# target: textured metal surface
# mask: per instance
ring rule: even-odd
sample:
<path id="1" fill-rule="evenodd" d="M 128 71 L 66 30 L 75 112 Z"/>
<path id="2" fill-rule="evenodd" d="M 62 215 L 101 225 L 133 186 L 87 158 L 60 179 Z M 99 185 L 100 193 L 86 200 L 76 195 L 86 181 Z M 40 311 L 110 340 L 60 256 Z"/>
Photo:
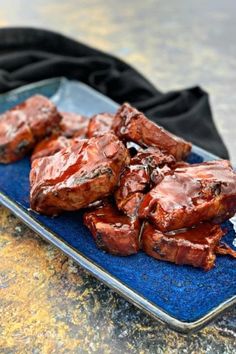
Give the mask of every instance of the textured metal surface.
<path id="1" fill-rule="evenodd" d="M 177 334 L 145 315 L 69 261 L 58 251 L 42 241 L 5 210 L 1 207 L 0 218 L 1 233 L 0 238 L 0 353 L 83 353 L 87 352 L 126 353 L 234 353 L 236 345 L 236 309 L 232 310 L 199 333 L 186 337 Z M 83 41 L 118 55 L 130 62 L 150 78 L 156 85 L 165 90 L 201 84 L 210 92 L 216 121 L 235 162 L 236 156 L 235 128 L 234 123 L 235 111 L 234 94 L 236 89 L 235 72 L 236 43 L 234 39 L 236 22 L 235 2 L 233 0 L 219 1 L 201 0 L 196 2 L 187 0 L 180 1 L 126 1 L 123 8 L 118 1 L 84 0 L 51 1 L 39 0 L 30 8 L 27 0 L 1 1 L 0 26 L 11 25 L 29 25 L 42 26 L 61 31 Z"/>

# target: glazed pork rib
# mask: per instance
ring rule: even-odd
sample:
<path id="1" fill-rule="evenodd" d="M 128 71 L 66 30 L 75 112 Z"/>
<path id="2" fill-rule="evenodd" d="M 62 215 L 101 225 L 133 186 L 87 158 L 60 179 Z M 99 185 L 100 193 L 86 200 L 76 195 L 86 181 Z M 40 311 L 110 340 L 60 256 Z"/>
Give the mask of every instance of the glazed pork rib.
<path id="1" fill-rule="evenodd" d="M 8 112 L 3 115 L 0 119 L 0 163 L 9 163 L 14 162 L 23 158 L 26 154 L 35 144 L 35 139 L 29 126 L 26 122 L 24 116 L 22 117 L 16 114 Z"/>
<path id="2" fill-rule="evenodd" d="M 52 133 L 53 130 L 57 129 L 62 117 L 61 116 L 56 107 L 49 99 L 43 96 L 39 95 L 35 95 L 25 101 L 8 112 L 18 115 L 24 115 L 25 119 L 31 130 L 36 140 L 37 141 Z"/>
<path id="3" fill-rule="evenodd" d="M 57 129 L 59 123 L 61 119 L 61 116 L 52 102 L 45 97 L 40 95 L 35 95 L 0 116 L 0 162 L 4 163 L 8 163 L 16 161 L 20 159 L 41 139 L 50 134 L 53 130 Z"/>
<path id="4" fill-rule="evenodd" d="M 114 120 L 114 114 L 108 113 L 101 113 L 95 115 L 90 118 L 87 133 L 87 137 L 89 138 L 105 134 L 112 131 L 112 127 Z"/>
<path id="5" fill-rule="evenodd" d="M 140 203 L 144 195 L 145 190 L 149 187 L 150 178 L 148 172 L 145 166 L 141 166 L 135 165 L 137 166 L 129 166 L 125 169 L 121 175 L 118 188 L 115 193 L 115 198 L 118 209 L 123 211 L 126 214 L 131 216 L 137 214 Z"/>
<path id="6" fill-rule="evenodd" d="M 118 211 L 116 207 L 109 203 L 105 204 L 93 210 L 86 212 L 83 217 L 84 223 L 90 230 L 97 245 L 97 247 L 101 249 L 114 255 L 126 256 L 134 254 L 139 251 L 139 241 L 140 223 L 137 218 L 131 218 L 122 214 Z"/>
<path id="7" fill-rule="evenodd" d="M 156 147 L 170 155 L 174 156 L 176 160 L 183 160 L 189 153 L 191 149 L 191 143 L 188 142 L 172 134 L 148 119 L 145 115 L 133 107 L 126 103 L 124 103 L 117 112 L 114 120 L 113 127 L 116 135 L 123 140 L 128 141 L 132 141 L 142 146 L 147 147 L 151 146 Z"/>
<path id="8" fill-rule="evenodd" d="M 229 161 L 223 160 L 213 161 L 176 168 L 173 174 L 167 176 L 155 187 L 150 192 L 146 194 L 140 206 L 139 213 L 139 217 L 147 219 L 163 232 L 192 226 L 204 221 L 210 221 L 218 223 L 228 219 L 234 215 L 236 211 L 236 174 L 233 170 Z"/>
<path id="9" fill-rule="evenodd" d="M 176 162 L 173 156 L 164 154 L 160 150 L 156 148 L 150 147 L 145 150 L 141 149 L 132 159 L 131 157 L 130 165 L 125 168 L 121 175 L 118 188 L 115 193 L 115 198 L 118 209 L 123 211 L 126 214 L 131 216 L 136 214 L 138 210 L 141 201 L 144 195 L 150 188 L 150 185 L 154 182 L 152 179 L 155 174 L 155 183 L 158 179 L 160 180 L 164 177 L 164 173 L 163 173 L 166 168 L 162 169 L 162 167 L 167 167 L 172 165 Z"/>
<path id="10" fill-rule="evenodd" d="M 120 172 L 129 161 L 128 151 L 122 143 L 114 134 L 106 134 L 106 135 L 86 140 L 79 139 L 77 143 L 60 151 L 55 155 L 34 160 L 32 166 L 30 177 L 31 190 L 30 195 L 31 208 L 36 211 L 44 214 L 51 215 L 57 214 L 62 210 L 77 210 L 86 207 L 91 203 L 107 196 L 112 193 L 118 182 Z"/>
<path id="11" fill-rule="evenodd" d="M 219 225 L 214 225 L 209 223 L 201 224 L 195 228 L 185 230 L 181 230 L 167 234 L 155 229 L 153 225 L 146 223 L 143 230 L 142 239 L 142 249 L 149 255 L 160 260 L 172 262 L 178 264 L 185 264 L 203 268 L 206 270 L 210 270 L 214 265 L 215 259 L 218 252 L 219 243 L 224 233 Z"/>

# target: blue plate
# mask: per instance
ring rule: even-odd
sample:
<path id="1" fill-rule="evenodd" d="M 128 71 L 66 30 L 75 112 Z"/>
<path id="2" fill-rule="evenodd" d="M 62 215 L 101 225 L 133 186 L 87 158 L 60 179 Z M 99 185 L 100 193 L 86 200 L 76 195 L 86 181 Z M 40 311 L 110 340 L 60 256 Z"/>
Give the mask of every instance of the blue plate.
<path id="1" fill-rule="evenodd" d="M 141 252 L 137 255 L 126 257 L 111 256 L 96 248 L 95 244 L 89 232 L 82 224 L 81 212 L 66 213 L 56 218 L 52 218 L 36 214 L 29 210 L 29 185 L 28 178 L 30 167 L 29 159 L 25 158 L 19 162 L 7 165 L 0 165 L 0 202 L 8 208 L 32 229 L 56 246 L 99 279 L 143 310 L 156 318 L 169 324 L 172 328 L 185 333 L 200 328 L 220 312 L 236 302 L 236 261 L 229 257 L 218 256 L 215 269 L 207 272 L 188 266 L 177 266 L 170 263 L 158 261 Z M 61 110 L 76 112 L 89 116 L 98 112 L 115 112 L 119 105 L 84 84 L 62 78 L 49 80 L 26 86 L 0 96 L 0 110 L 4 111 L 34 94 L 40 93 L 51 98 Z M 193 163 L 206 160 L 218 158 L 199 148 L 194 147 L 189 161 Z M 232 223 L 228 222 L 224 224 L 228 231 L 225 241 L 232 247 L 235 234 Z"/>

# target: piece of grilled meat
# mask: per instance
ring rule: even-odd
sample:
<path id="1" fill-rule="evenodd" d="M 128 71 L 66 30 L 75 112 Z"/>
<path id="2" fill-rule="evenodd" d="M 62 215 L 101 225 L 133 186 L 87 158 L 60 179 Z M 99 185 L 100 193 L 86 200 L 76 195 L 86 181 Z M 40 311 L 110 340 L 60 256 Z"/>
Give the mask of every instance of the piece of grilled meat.
<path id="1" fill-rule="evenodd" d="M 61 135 L 62 135 L 68 138 L 77 137 L 85 138 L 87 132 L 89 121 L 89 119 L 85 116 L 74 113 L 68 112 L 60 112 L 62 116 L 62 119 L 60 123 L 60 129 Z"/>
<path id="2" fill-rule="evenodd" d="M 139 150 L 137 154 L 132 159 L 131 157 L 130 165 L 125 168 L 121 175 L 118 188 L 115 194 L 115 198 L 118 209 L 123 211 L 126 215 L 136 215 L 138 209 L 145 192 L 149 191 L 151 185 L 158 183 L 169 170 L 169 166 L 171 166 L 176 162 L 173 156 L 164 154 L 157 148 L 150 147 L 144 150 Z"/>
<path id="3" fill-rule="evenodd" d="M 114 119 L 114 114 L 106 113 L 101 113 L 95 115 L 90 118 L 87 133 L 87 137 L 89 138 L 107 133 L 112 131 L 112 127 Z"/>
<path id="4" fill-rule="evenodd" d="M 57 129 L 62 117 L 61 116 L 56 107 L 49 99 L 40 95 L 36 95 L 31 97 L 19 105 L 7 112 L 21 115 L 20 116 L 24 115 L 26 121 L 29 126 L 36 141 L 38 141 L 50 134 Z"/>
<path id="5" fill-rule="evenodd" d="M 0 163 L 10 163 L 18 160 L 24 157 L 27 152 L 34 146 L 35 140 L 31 130 L 29 126 L 25 121 L 25 116 L 21 117 L 20 115 L 12 113 L 5 113 L 4 117 L 0 117 Z"/>
<path id="6" fill-rule="evenodd" d="M 16 161 L 24 157 L 29 150 L 41 139 L 48 135 L 57 128 L 62 116 L 58 112 L 54 104 L 44 96 L 35 95 L 0 116 L 0 162 L 4 163 L 8 163 Z"/>
<path id="7" fill-rule="evenodd" d="M 139 241 L 140 223 L 137 218 L 131 218 L 120 213 L 116 207 L 110 203 L 105 203 L 105 204 L 95 209 L 89 211 L 85 213 L 83 217 L 84 223 L 90 230 L 97 245 L 97 247 L 105 251 L 114 255 L 124 256 L 128 256 L 137 253 L 139 250 Z"/>
<path id="8" fill-rule="evenodd" d="M 213 267 L 218 251 L 219 243 L 224 233 L 219 225 L 214 225 L 210 223 L 200 224 L 195 228 L 183 230 L 180 230 L 166 234 L 154 228 L 154 226 L 148 223 L 146 223 L 143 230 L 142 237 L 142 249 L 149 255 L 160 260 L 172 262 L 178 264 L 187 264 L 196 267 L 200 267 L 209 270 Z"/>
<path id="9" fill-rule="evenodd" d="M 118 209 L 123 211 L 126 215 L 136 215 L 141 201 L 143 197 L 144 193 L 148 188 L 150 181 L 150 177 L 147 170 L 145 166 L 138 166 L 140 165 L 132 166 L 126 166 L 126 168 L 121 175 L 118 188 L 115 193 L 115 198 Z"/>
<path id="10" fill-rule="evenodd" d="M 103 198 L 112 193 L 118 182 L 120 172 L 129 161 L 129 156 L 128 151 L 119 139 L 113 134 L 104 134 L 104 136 L 96 137 L 86 140 L 78 139 L 76 144 L 62 150 L 52 156 L 34 160 L 32 166 L 30 177 L 31 190 L 30 197 L 31 208 L 36 211 L 44 214 L 51 215 L 57 214 L 62 210 L 75 210 L 83 208 L 95 201 Z"/>
<path id="11" fill-rule="evenodd" d="M 228 219 L 234 215 L 236 211 L 236 174 L 233 170 L 229 161 L 223 160 L 213 161 L 176 168 L 173 174 L 168 175 L 155 187 L 150 192 L 146 194 L 141 203 L 138 215 L 142 218 L 146 218 L 162 231 L 167 231 L 179 229 L 196 225 L 201 222 L 210 220 L 215 223 L 218 223 Z"/>
<path id="12" fill-rule="evenodd" d="M 172 134 L 148 119 L 145 115 L 133 107 L 126 103 L 124 103 L 117 112 L 114 121 L 112 128 L 114 129 L 116 135 L 120 138 L 126 141 L 133 141 L 137 143 L 142 146 L 148 147 L 152 146 L 156 147 L 170 155 L 174 156 L 176 160 L 182 160 L 188 155 L 191 150 L 191 143 L 188 142 Z"/>

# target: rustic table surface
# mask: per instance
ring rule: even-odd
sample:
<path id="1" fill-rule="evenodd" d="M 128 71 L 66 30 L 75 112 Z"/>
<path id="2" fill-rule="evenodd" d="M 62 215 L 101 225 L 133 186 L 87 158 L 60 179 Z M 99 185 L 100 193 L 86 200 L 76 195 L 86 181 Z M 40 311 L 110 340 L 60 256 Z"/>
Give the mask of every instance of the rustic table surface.
<path id="1" fill-rule="evenodd" d="M 188 336 L 179 335 L 141 312 L 84 271 L 52 246 L 44 242 L 5 209 L 0 207 L 0 353 L 179 353 L 236 353 L 236 307 L 230 310 L 198 333 Z M 98 0 L 35 0 L 31 6 L 28 0 L 0 0 L 0 26 L 39 26 L 60 31 L 86 43 L 114 54 L 124 59 L 137 68 L 162 90 L 177 89 L 198 84 L 204 87 L 210 94 L 216 123 L 230 152 L 232 161 L 236 164 L 236 128 L 234 121 L 236 115 L 235 102 L 236 82 L 235 78 L 236 66 L 236 43 L 235 39 L 236 27 L 236 4 L 234 0 L 201 0 L 197 1 L 183 0 L 160 1 L 150 0 L 142 1 L 128 0 L 124 2 L 115 0 L 106 1 Z"/>

